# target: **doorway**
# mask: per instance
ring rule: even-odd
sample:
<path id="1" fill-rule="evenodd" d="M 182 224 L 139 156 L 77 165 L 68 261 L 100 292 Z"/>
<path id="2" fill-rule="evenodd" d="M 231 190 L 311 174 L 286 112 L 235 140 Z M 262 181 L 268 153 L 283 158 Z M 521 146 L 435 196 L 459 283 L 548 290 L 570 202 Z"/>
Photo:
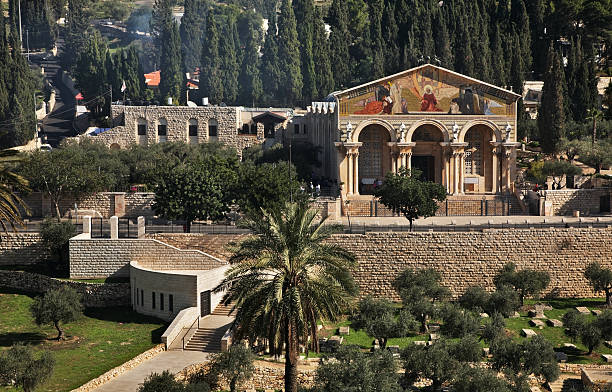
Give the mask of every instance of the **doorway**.
<path id="1" fill-rule="evenodd" d="M 211 292 L 212 291 L 208 290 L 200 293 L 200 297 L 201 317 L 203 317 L 211 314 Z"/>
<path id="2" fill-rule="evenodd" d="M 428 181 L 435 182 L 435 166 L 434 157 L 430 155 L 426 155 L 422 156 L 412 156 L 411 165 L 412 168 L 421 171 L 420 179 L 424 181 Z"/>

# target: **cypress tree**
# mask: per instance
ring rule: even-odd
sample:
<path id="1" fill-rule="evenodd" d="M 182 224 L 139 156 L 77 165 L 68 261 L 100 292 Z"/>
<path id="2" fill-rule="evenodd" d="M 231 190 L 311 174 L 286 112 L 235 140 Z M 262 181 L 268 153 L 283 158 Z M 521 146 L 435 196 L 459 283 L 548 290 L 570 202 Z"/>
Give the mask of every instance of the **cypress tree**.
<path id="1" fill-rule="evenodd" d="M 171 0 L 155 0 L 154 2 L 150 24 L 150 29 L 154 51 L 153 56 L 155 60 L 155 69 L 160 63 L 160 58 L 164 36 L 164 33 L 168 28 L 172 21 L 172 4 Z"/>
<path id="2" fill-rule="evenodd" d="M 219 38 L 218 27 L 214 16 L 212 10 L 207 14 L 206 27 L 206 40 L 203 45 L 202 49 L 200 81 L 200 92 L 202 97 L 208 97 L 211 104 L 219 104 L 223 99 L 223 87 L 220 67 L 219 44 Z"/>
<path id="3" fill-rule="evenodd" d="M 371 44 L 370 51 L 372 58 L 372 65 L 371 74 L 368 76 L 372 79 L 377 79 L 384 76 L 385 53 L 384 42 L 382 34 L 382 22 L 384 6 L 384 0 L 369 0 L 368 4 L 370 16 L 370 40 Z"/>
<path id="4" fill-rule="evenodd" d="M 184 71 L 192 73 L 200 64 L 200 56 L 202 48 L 202 38 L 204 34 L 205 22 L 206 0 L 184 0 L 184 14 L 181 20 L 180 29 L 181 44 L 184 67 Z"/>
<path id="5" fill-rule="evenodd" d="M 341 0 L 333 0 L 329 12 L 329 23 L 331 27 L 331 31 L 329 39 L 330 45 L 330 52 L 335 88 L 337 90 L 346 87 L 350 79 L 349 68 L 350 57 L 348 45 L 350 41 L 350 36 L 348 30 L 348 17 L 346 8 Z"/>
<path id="6" fill-rule="evenodd" d="M 422 61 L 425 63 L 429 63 L 433 62 L 434 57 L 436 53 L 434 41 L 433 36 L 430 12 L 428 8 L 421 9 L 421 14 L 419 17 L 421 23 L 418 26 L 418 44 L 420 53 L 422 57 Z"/>
<path id="7" fill-rule="evenodd" d="M 455 71 L 472 77 L 474 70 L 474 60 L 471 45 L 471 41 L 468 28 L 467 29 L 465 18 L 462 18 L 458 23 L 458 35 L 455 42 Z"/>
<path id="8" fill-rule="evenodd" d="M 447 23 L 444 17 L 444 13 L 442 11 L 438 11 L 435 16 L 434 25 L 437 26 L 434 32 L 434 38 L 436 51 L 436 55 L 440 62 L 441 66 L 448 68 L 452 67 L 453 63 L 453 57 L 451 49 L 451 42 L 447 28 Z"/>
<path id="9" fill-rule="evenodd" d="M 321 16 L 319 8 L 315 8 L 313 40 L 313 58 L 317 68 L 317 78 L 315 78 L 318 96 L 314 98 L 322 98 L 333 92 L 334 84 L 333 74 L 330 57 L 330 50 L 329 43 L 323 20 Z"/>
<path id="10" fill-rule="evenodd" d="M 531 37 L 532 67 L 536 78 L 540 78 L 546 65 L 546 39 L 544 35 L 545 24 L 544 21 L 545 7 L 544 0 L 527 0 L 525 5 L 528 12 Z"/>
<path id="11" fill-rule="evenodd" d="M 239 79 L 240 85 L 239 103 L 246 106 L 250 105 L 254 106 L 259 104 L 263 93 L 263 89 L 259 71 L 259 60 L 258 49 L 260 44 L 259 33 L 253 29 L 253 25 L 249 22 L 247 25 L 247 32 L 244 53 Z"/>
<path id="12" fill-rule="evenodd" d="M 531 75 L 532 60 L 531 51 L 531 36 L 529 18 L 524 1 L 525 0 L 512 0 L 511 7 L 511 19 L 514 26 L 514 29 L 520 38 L 519 42 L 517 44 L 520 49 L 524 65 L 523 72 L 524 70 L 526 77 Z"/>
<path id="13" fill-rule="evenodd" d="M 507 86 L 506 70 L 504 57 L 504 53 L 502 43 L 502 33 L 497 22 L 494 27 L 494 34 L 491 41 L 492 49 L 491 64 L 492 80 L 493 84 L 502 87 Z"/>
<path id="14" fill-rule="evenodd" d="M 125 94 L 126 98 L 139 100 L 144 98 L 145 85 L 144 80 L 144 73 L 139 58 L 137 50 L 132 44 L 126 49 L 121 51 L 121 63 L 116 66 L 121 66 L 121 82 L 125 82 L 126 88 Z"/>
<path id="15" fill-rule="evenodd" d="M 225 32 L 219 37 L 219 55 L 221 59 L 221 77 L 223 85 L 223 102 L 230 105 L 235 103 L 238 95 L 238 79 L 240 67 L 237 58 L 236 49 L 237 43 L 235 41 L 237 34 L 236 22 L 233 15 L 228 15 L 227 19 Z"/>
<path id="16" fill-rule="evenodd" d="M 279 22 L 278 47 L 278 55 L 281 73 L 279 97 L 291 105 L 295 105 L 300 100 L 303 86 L 303 81 L 301 71 L 301 65 L 299 49 L 299 42 L 297 37 L 296 22 L 295 16 L 291 4 L 291 0 L 283 0 Z"/>
<path id="17" fill-rule="evenodd" d="M 270 22 L 266 33 L 263 51 L 263 55 L 261 61 L 260 72 L 264 89 L 264 102 L 268 105 L 273 105 L 278 96 L 279 82 L 281 77 L 279 60 L 278 55 L 278 49 L 276 31 L 277 29 L 274 17 Z"/>
<path id="18" fill-rule="evenodd" d="M 94 117 L 99 118 L 105 115 L 108 111 L 107 98 L 109 98 L 110 87 L 107 82 L 107 69 L 106 65 L 107 49 L 105 42 L 98 31 L 95 29 L 93 33 L 88 35 L 85 47 L 81 49 L 79 55 L 75 69 L 74 74 L 77 86 L 81 91 L 86 101 L 88 101 L 87 107 L 93 113 Z"/>
<path id="19" fill-rule="evenodd" d="M 301 21 L 297 26 L 297 32 L 300 39 L 301 69 L 303 84 L 302 96 L 305 102 L 309 102 L 318 95 L 316 83 L 316 76 L 313 50 L 314 28 L 314 5 L 313 0 L 294 0 L 293 4 L 296 20 Z"/>
<path id="20" fill-rule="evenodd" d="M 474 32 L 473 36 L 478 37 L 478 39 L 474 39 L 476 56 L 474 56 L 474 74 L 480 79 L 486 82 L 491 82 L 490 71 L 491 73 L 491 56 L 488 29 L 480 13 L 479 8 L 475 5 L 475 17 Z"/>
<path id="21" fill-rule="evenodd" d="M 75 65 L 81 50 L 85 47 L 87 39 L 86 33 L 89 23 L 89 15 L 86 9 L 86 0 L 68 0 L 68 12 L 66 20 L 66 29 L 64 47 L 61 57 L 62 66 L 66 69 L 71 70 Z"/>
<path id="22" fill-rule="evenodd" d="M 564 82 L 563 73 L 559 56 L 551 44 L 548 51 L 547 62 L 547 66 L 544 75 L 544 83 L 542 93 L 541 105 L 538 114 L 537 124 L 541 137 L 541 145 L 545 153 L 552 153 L 556 151 L 561 138 L 564 136 L 564 131 L 565 121 L 563 87 Z"/>
<path id="23" fill-rule="evenodd" d="M 383 50 L 385 55 L 384 66 L 384 73 L 387 75 L 393 74 L 400 71 L 400 54 L 399 45 L 398 26 L 396 22 L 395 11 L 395 6 L 393 0 L 386 0 L 385 2 L 383 13 L 381 30 L 386 33 L 383 34 L 384 44 L 384 48 Z"/>
<path id="24" fill-rule="evenodd" d="M 168 98 L 172 98 L 174 105 L 184 100 L 182 92 L 184 88 L 184 79 L 182 71 L 181 50 L 180 38 L 177 23 L 173 20 L 167 27 L 162 36 L 161 59 L 160 86 L 159 84 L 160 94 L 164 104 L 166 104 Z"/>

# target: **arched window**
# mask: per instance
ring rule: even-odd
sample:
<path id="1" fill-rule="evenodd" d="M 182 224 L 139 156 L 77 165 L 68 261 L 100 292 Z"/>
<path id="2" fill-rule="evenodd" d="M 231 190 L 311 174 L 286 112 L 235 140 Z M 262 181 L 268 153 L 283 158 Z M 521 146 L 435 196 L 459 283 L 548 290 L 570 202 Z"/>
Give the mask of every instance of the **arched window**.
<path id="1" fill-rule="evenodd" d="M 208 122 L 208 136 L 211 137 L 217 137 L 218 135 L 218 123 L 216 119 L 210 119 Z"/>
<path id="2" fill-rule="evenodd" d="M 482 136 L 480 131 L 475 129 L 471 129 L 466 133 L 465 140 L 469 144 L 465 150 L 465 174 L 482 175 Z"/>
<path id="3" fill-rule="evenodd" d="M 243 124 L 242 128 L 240 133 L 243 134 L 249 134 L 249 129 L 250 129 L 248 124 L 244 123 L 246 124 Z"/>
<path id="4" fill-rule="evenodd" d="M 190 119 L 188 123 L 188 136 L 191 137 L 197 137 L 198 135 L 198 121 L 195 119 Z"/>
<path id="5" fill-rule="evenodd" d="M 146 119 L 142 118 L 138 118 L 137 121 L 137 135 L 140 136 L 146 136 L 147 130 L 147 123 Z"/>
<path id="6" fill-rule="evenodd" d="M 257 133 L 257 123 L 252 123 L 250 126 L 250 133 L 256 135 Z"/>
<path id="7" fill-rule="evenodd" d="M 167 141 L 167 122 L 165 118 L 160 118 L 158 121 L 157 130 L 158 140 L 159 142 L 163 142 Z"/>

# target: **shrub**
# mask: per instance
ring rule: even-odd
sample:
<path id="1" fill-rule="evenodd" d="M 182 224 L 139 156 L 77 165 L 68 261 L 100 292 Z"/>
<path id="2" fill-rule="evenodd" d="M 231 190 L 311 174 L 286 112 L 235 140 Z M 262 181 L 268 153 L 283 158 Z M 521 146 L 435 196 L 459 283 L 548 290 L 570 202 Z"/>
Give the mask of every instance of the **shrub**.
<path id="1" fill-rule="evenodd" d="M 228 380 L 231 392 L 235 392 L 240 384 L 251 377 L 255 369 L 253 362 L 254 362 L 255 356 L 249 348 L 241 344 L 233 344 L 229 350 L 216 355 L 212 361 L 211 374 L 221 376 Z"/>
<path id="2" fill-rule="evenodd" d="M 518 293 L 508 286 L 503 286 L 491 294 L 487 305 L 485 311 L 490 314 L 499 313 L 506 317 L 510 317 L 516 310 L 520 308 L 520 301 Z"/>
<path id="3" fill-rule="evenodd" d="M 600 330 L 597 326 L 595 320 L 593 322 L 586 324 L 580 333 L 580 339 L 583 344 L 588 348 L 588 355 L 590 355 L 596 347 L 600 345 L 603 340 L 602 334 Z"/>
<path id="4" fill-rule="evenodd" d="M 467 309 L 479 312 L 483 311 L 485 309 L 490 298 L 490 294 L 483 288 L 479 286 L 472 286 L 467 289 L 459 299 L 459 304 L 463 307 Z"/>
<path id="5" fill-rule="evenodd" d="M 596 318 L 595 324 L 599 329 L 604 340 L 612 340 L 612 310 L 605 310 Z"/>
<path id="6" fill-rule="evenodd" d="M 569 337 L 574 341 L 580 336 L 586 325 L 586 321 L 585 317 L 576 310 L 572 309 L 564 314 L 562 321 L 564 325 L 565 329 L 565 334 Z"/>
<path id="7" fill-rule="evenodd" d="M 161 374 L 155 373 L 150 374 L 138 388 L 138 392 L 183 392 L 184 388 L 183 384 L 175 380 L 174 375 L 167 370 L 164 370 Z"/>
<path id="8" fill-rule="evenodd" d="M 505 331 L 505 321 L 503 317 L 500 313 L 494 313 L 490 319 L 489 323 L 485 324 L 481 335 L 482 339 L 483 339 L 489 343 L 503 336 Z"/>
<path id="9" fill-rule="evenodd" d="M 43 221 L 40 231 L 40 233 L 42 240 L 42 244 L 49 253 L 53 261 L 62 269 L 66 269 L 69 261 L 69 240 L 76 235 L 76 230 L 74 225 L 69 222 L 59 222 L 54 219 L 48 218 Z"/>
<path id="10" fill-rule="evenodd" d="M 443 306 L 441 313 L 443 323 L 440 328 L 442 333 L 453 338 L 461 338 L 478 330 L 479 326 L 479 318 L 470 311 L 453 304 L 448 303 Z"/>

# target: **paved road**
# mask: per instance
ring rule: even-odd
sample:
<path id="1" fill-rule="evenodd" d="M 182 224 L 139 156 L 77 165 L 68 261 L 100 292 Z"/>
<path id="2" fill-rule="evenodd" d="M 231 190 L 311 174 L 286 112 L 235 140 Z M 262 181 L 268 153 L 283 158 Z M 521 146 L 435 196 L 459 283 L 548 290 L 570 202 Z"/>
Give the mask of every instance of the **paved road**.
<path id="1" fill-rule="evenodd" d="M 202 352 L 190 351 L 165 351 L 124 373 L 107 383 L 93 390 L 97 392 L 135 392 L 147 376 L 154 372 L 160 373 L 167 369 L 174 374 L 193 364 L 205 362 L 209 359 L 210 354 Z"/>

